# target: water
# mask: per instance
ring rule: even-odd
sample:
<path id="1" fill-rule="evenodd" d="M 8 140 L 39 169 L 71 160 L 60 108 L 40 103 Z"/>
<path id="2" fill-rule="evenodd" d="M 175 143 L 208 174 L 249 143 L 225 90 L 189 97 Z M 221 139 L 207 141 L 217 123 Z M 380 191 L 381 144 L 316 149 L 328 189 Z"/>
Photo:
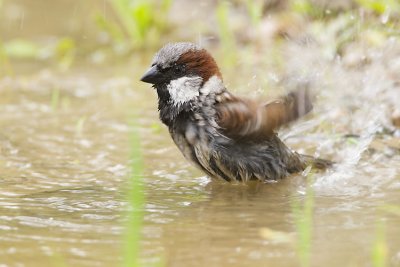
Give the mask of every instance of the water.
<path id="1" fill-rule="evenodd" d="M 155 91 L 137 81 L 152 57 L 146 54 L 111 67 L 93 67 L 78 65 L 67 72 L 15 64 L 16 75 L 1 77 L 0 83 L 0 266 L 114 266 L 121 263 L 127 204 L 125 192 L 129 173 L 129 137 L 132 118 L 137 118 L 135 129 L 141 138 L 144 161 L 144 176 L 146 201 L 141 255 L 145 267 L 161 260 L 168 266 L 299 266 L 296 243 L 297 231 L 293 204 L 305 200 L 306 178 L 300 173 L 277 183 L 229 184 L 210 180 L 184 160 L 157 118 Z M 283 129 L 281 135 L 291 147 L 299 151 L 332 159 L 338 162 L 335 169 L 315 174 L 311 185 L 314 195 L 311 259 L 312 266 L 372 266 L 372 252 L 377 241 L 377 225 L 383 221 L 389 266 L 400 266 L 400 215 L 388 211 L 389 204 L 398 207 L 400 196 L 400 142 L 390 121 L 390 112 L 400 98 L 397 77 L 400 43 L 388 40 L 383 53 L 370 49 L 372 63 L 362 68 L 354 68 L 344 59 L 340 61 L 326 61 L 319 56 L 324 48 L 289 43 L 282 47 L 286 73 L 296 76 L 300 66 L 312 76 L 318 96 L 313 114 L 295 125 L 291 130 Z M 281 77 L 281 69 L 271 67 L 273 59 L 265 58 L 266 66 L 245 65 L 238 70 L 244 74 L 237 78 L 234 70 L 223 67 L 224 78 L 235 92 L 259 95 L 251 88 L 262 88 L 266 81 L 273 88 L 281 88 L 276 76 Z M 30 25 L 28 11 L 24 19 L 24 28 Z M 263 75 L 266 68 L 270 74 Z"/>
<path id="2" fill-rule="evenodd" d="M 59 76 L 55 73 L 45 71 L 27 77 L 3 78 L 1 82 L 1 145 L 0 236 L 1 263 L 12 266 L 19 263 L 25 266 L 52 265 L 60 261 L 75 266 L 116 265 L 121 259 L 121 245 L 126 205 L 124 187 L 127 181 L 129 148 L 129 122 L 134 104 L 140 111 L 139 128 L 142 139 L 145 164 L 146 201 L 143 234 L 143 260 L 149 264 L 162 256 L 167 266 L 219 266 L 228 264 L 232 266 L 266 266 L 296 266 L 298 261 L 294 242 L 276 240 L 262 234 L 265 229 L 278 232 L 293 239 L 296 233 L 292 208 L 293 201 L 303 199 L 305 190 L 305 177 L 297 175 L 275 184 L 261 184 L 235 185 L 211 181 L 185 162 L 171 141 L 165 128 L 160 127 L 155 109 L 155 93 L 149 88 L 135 89 L 136 83 L 127 77 L 113 77 L 103 80 L 84 73 Z M 383 152 L 363 153 L 371 144 L 371 138 L 363 137 L 356 144 L 325 136 L 311 136 L 293 136 L 286 139 L 295 147 L 322 146 L 320 154 L 333 154 L 335 159 L 341 162 L 335 171 L 316 174 L 313 185 L 315 196 L 312 260 L 317 264 L 332 261 L 331 266 L 351 264 L 362 265 L 369 263 L 375 237 L 375 228 L 378 221 L 383 219 L 386 223 L 387 241 L 393 265 L 399 263 L 399 216 L 392 215 L 379 208 L 389 204 L 397 205 L 399 197 L 399 154 L 386 156 Z M 52 109 L 51 96 L 55 87 L 60 91 L 59 105 Z M 310 119 L 299 123 L 300 128 L 307 129 Z"/>

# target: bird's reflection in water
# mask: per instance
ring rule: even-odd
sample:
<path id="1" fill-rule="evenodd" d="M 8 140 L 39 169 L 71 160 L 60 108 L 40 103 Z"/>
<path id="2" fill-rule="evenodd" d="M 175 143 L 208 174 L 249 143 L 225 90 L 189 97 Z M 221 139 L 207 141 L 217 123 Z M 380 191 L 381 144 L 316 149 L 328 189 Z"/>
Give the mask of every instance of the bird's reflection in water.
<path id="1" fill-rule="evenodd" d="M 177 266 L 187 266 L 190 262 L 190 266 L 203 266 L 210 264 L 214 266 L 221 266 L 229 262 L 234 266 L 240 266 L 246 262 L 254 262 L 254 266 L 265 266 L 262 259 L 266 258 L 272 264 L 283 257 L 288 261 L 295 260 L 293 243 L 281 243 L 265 239 L 260 233 L 263 229 L 271 229 L 278 232 L 290 234 L 294 232 L 293 219 L 291 215 L 292 209 L 292 199 L 299 182 L 304 184 L 304 178 L 298 175 L 275 183 L 264 183 L 256 181 L 235 184 L 216 181 L 212 181 L 207 184 L 204 191 L 208 196 L 201 201 L 195 202 L 181 210 L 180 214 L 174 221 L 163 228 L 163 246 L 168 257 L 166 261 Z M 227 250 L 231 251 L 230 259 L 220 258 L 219 254 L 226 254 Z"/>

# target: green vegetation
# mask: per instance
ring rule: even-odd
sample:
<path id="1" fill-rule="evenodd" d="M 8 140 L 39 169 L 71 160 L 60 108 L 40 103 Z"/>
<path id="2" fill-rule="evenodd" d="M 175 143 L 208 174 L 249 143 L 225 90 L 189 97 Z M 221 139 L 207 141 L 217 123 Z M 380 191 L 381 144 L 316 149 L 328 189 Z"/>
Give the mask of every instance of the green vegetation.
<path id="1" fill-rule="evenodd" d="M 379 220 L 376 227 L 375 240 L 375 242 L 373 246 L 372 255 L 372 262 L 374 267 L 383 267 L 387 266 L 387 258 L 388 250 L 386 240 L 386 225 L 384 221 L 383 220 Z"/>
<path id="2" fill-rule="evenodd" d="M 82 135 L 83 130 L 86 120 L 86 116 L 83 116 L 79 118 L 76 123 L 75 130 L 75 134 L 79 136 Z"/>
<path id="3" fill-rule="evenodd" d="M 130 267 L 137 267 L 141 266 L 139 260 L 140 249 L 141 233 L 144 213 L 143 213 L 145 197 L 144 196 L 144 189 L 142 177 L 143 177 L 143 161 L 140 146 L 140 138 L 134 122 L 131 125 L 130 144 L 131 142 L 131 172 L 129 180 L 129 186 L 127 192 L 128 202 L 131 210 L 128 213 L 128 218 L 126 226 L 125 241 L 125 245 L 123 266 Z"/>
<path id="4" fill-rule="evenodd" d="M 54 48 L 55 52 L 54 53 L 57 59 L 58 64 L 59 66 L 62 70 L 66 70 L 70 68 L 73 63 L 75 59 L 76 53 L 76 44 L 75 42 L 72 38 L 66 37 L 59 40 Z"/>
<path id="5" fill-rule="evenodd" d="M 157 1 L 153 0 L 149 1 L 143 0 L 110 0 L 108 2 L 110 6 L 117 15 L 118 21 L 114 21 L 106 18 L 101 12 L 98 12 L 96 16 L 96 21 L 99 28 L 107 32 L 113 39 L 116 43 L 125 43 L 129 49 L 143 49 L 157 45 L 160 41 L 161 35 L 167 31 L 169 27 L 168 20 L 168 16 L 172 1 L 168 0 Z"/>
<path id="6" fill-rule="evenodd" d="M 311 246 L 313 223 L 314 197 L 313 190 L 311 186 L 313 181 L 313 175 L 311 172 L 307 177 L 307 181 L 306 194 L 302 206 L 299 201 L 293 201 L 292 206 L 292 211 L 294 218 L 296 228 L 297 236 L 297 240 L 296 244 L 297 252 L 301 266 L 304 267 L 310 266 Z"/>
<path id="7" fill-rule="evenodd" d="M 53 111 L 57 110 L 59 106 L 60 98 L 60 90 L 58 88 L 54 88 L 52 91 L 51 98 L 51 107 Z"/>
<path id="8" fill-rule="evenodd" d="M 0 43 L 0 62 L 8 63 L 10 59 L 24 60 L 45 61 L 53 60 L 56 62 L 56 66 L 62 70 L 66 70 L 70 68 L 76 58 L 77 48 L 76 44 L 74 39 L 70 37 L 62 37 L 55 42 L 44 45 L 41 45 L 33 41 L 21 38 L 8 40 L 7 42 Z"/>
<path id="9" fill-rule="evenodd" d="M 375 235 L 374 242 L 372 246 L 371 256 L 372 266 L 377 267 L 383 267 L 388 266 L 388 258 L 389 250 L 387 241 L 386 237 L 387 237 L 387 230 L 386 222 L 384 214 L 389 214 L 397 216 L 400 216 L 400 206 L 394 205 L 384 205 L 378 213 L 379 216 L 376 224 L 375 231 Z"/>
<path id="10" fill-rule="evenodd" d="M 396 0 L 355 0 L 355 6 L 347 10 L 332 12 L 317 5 L 312 0 L 288 0 L 283 13 L 264 12 L 264 1 L 222 1 L 215 1 L 210 13 L 210 18 L 215 19 L 216 25 L 204 29 L 204 35 L 211 38 L 211 47 L 215 46 L 222 53 L 221 58 L 224 66 L 236 66 L 237 59 L 245 53 L 255 57 L 248 61 L 255 61 L 263 56 L 275 59 L 274 65 L 284 65 L 286 58 L 280 54 L 281 46 L 274 45 L 290 35 L 289 26 L 298 21 L 313 24 L 301 33 L 307 36 L 332 39 L 329 53 L 332 57 L 345 55 L 347 49 L 358 42 L 362 44 L 361 48 L 368 46 L 378 47 L 393 36 L 399 37 L 398 24 L 400 9 L 400 2 Z M 54 65 L 57 70 L 66 71 L 79 60 L 86 60 L 98 52 L 105 54 L 108 60 L 133 58 L 138 61 L 149 58 L 156 49 L 168 41 L 185 39 L 191 41 L 196 41 L 198 32 L 186 33 L 184 25 L 174 28 L 169 17 L 173 0 L 105 0 L 107 13 L 94 6 L 95 12 L 89 18 L 93 31 L 98 35 L 107 36 L 103 42 L 92 41 L 89 47 L 82 44 L 78 34 L 69 36 L 56 36 L 50 41 L 41 39 L 13 38 L 0 41 L 0 71 L 9 74 L 13 73 L 11 63 L 15 61 L 39 61 Z M 129 182 L 126 192 L 129 209 L 127 216 L 124 249 L 123 266 L 136 267 L 141 266 L 140 257 L 145 203 L 144 180 L 144 167 L 138 128 L 136 122 L 132 122 L 130 135 L 131 159 Z M 270 240 L 290 244 L 295 242 L 299 265 L 305 267 L 312 266 L 312 254 L 313 222 L 315 199 L 312 187 L 313 173 L 307 176 L 307 184 L 303 201 L 293 200 L 291 209 L 296 232 L 296 241 L 291 233 L 282 232 L 267 228 L 262 229 L 262 235 Z M 373 241 L 367 249 L 371 251 L 370 262 L 375 267 L 388 266 L 389 250 L 387 239 L 387 224 L 379 212 Z M 54 112 L 69 106 L 70 100 L 61 93 L 60 88 L 52 88 L 46 98 L 46 103 Z M 233 13 L 243 15 L 246 26 L 260 31 L 252 36 L 235 29 Z M 75 123 L 75 134 L 80 137 L 87 126 L 87 116 L 80 116 Z M 400 216 L 400 206 L 383 206 L 382 210 L 391 215 Z M 162 132 L 161 123 L 156 123 L 149 126 L 153 135 Z M 355 144 L 360 140 L 355 138 L 347 138 L 348 145 Z M 263 46 L 271 44 L 269 38 L 276 42 L 267 49 Z M 304 42 L 303 38 L 292 37 L 294 41 Z M 189 195 L 194 200 L 203 196 Z M 255 73 L 250 67 L 248 73 Z M 277 81 L 282 77 L 277 73 Z M 0 0 L 0 9 L 4 3 Z M 291 21 L 293 17 L 301 19 Z M 257 79 L 264 79 L 259 74 Z M 319 127 L 324 127 L 325 120 Z"/>
<path id="11" fill-rule="evenodd" d="M 223 56 L 224 64 L 229 65 L 233 64 L 236 60 L 235 51 L 236 51 L 235 44 L 235 37 L 230 26 L 229 19 L 229 3 L 226 1 L 220 1 L 217 6 L 216 11 L 217 23 L 218 21 L 219 36 L 221 43 L 221 48 L 223 52 Z"/>
<path id="12" fill-rule="evenodd" d="M 40 52 L 40 47 L 36 43 L 23 39 L 14 39 L 9 41 L 4 44 L 4 51 L 8 57 L 26 59 L 38 59 Z"/>
<path id="13" fill-rule="evenodd" d="M 393 214 L 399 216 L 400 216 L 400 206 L 392 205 L 385 205 L 386 206 L 382 207 L 382 210 L 388 213 Z"/>
<path id="14" fill-rule="evenodd" d="M 77 57 L 89 60 L 100 55 L 101 61 L 133 54 L 139 51 L 153 51 L 164 43 L 171 40 L 164 37 L 169 36 L 179 36 L 181 28 L 173 26 L 169 16 L 173 0 L 164 0 L 160 1 L 152 0 L 105 0 L 103 7 L 94 6 L 95 14 L 89 17 L 92 28 L 99 33 L 107 36 L 106 40 L 89 46 L 84 46 L 78 41 L 76 36 L 60 36 L 55 40 L 44 44 L 37 41 L 20 38 L 0 41 L 0 61 L 9 74 L 11 67 L 9 62 L 15 59 L 24 60 L 35 60 L 53 63 L 61 70 L 68 70 L 76 60 Z M 311 18 L 321 23 L 325 23 L 325 16 L 339 20 L 339 24 L 344 25 L 337 33 L 337 47 L 336 51 L 339 55 L 347 45 L 362 36 L 372 41 L 379 39 L 386 38 L 385 34 L 392 34 L 396 33 L 397 18 L 400 13 L 400 3 L 395 0 L 356 0 L 356 6 L 344 12 L 337 10 L 332 11 L 309 0 L 286 0 L 287 11 L 282 12 L 282 24 L 285 25 L 285 20 L 290 19 L 288 14 L 299 14 L 306 18 Z M 217 1 L 213 15 L 217 24 L 215 29 L 202 29 L 201 32 L 208 36 L 216 35 L 225 65 L 234 64 L 237 60 L 238 50 L 242 37 L 242 32 L 237 32 L 231 16 L 240 10 L 244 10 L 251 27 L 259 27 L 264 16 L 277 16 L 270 12 L 265 12 L 265 1 L 242 1 Z M 362 24 L 356 22 L 353 18 L 358 16 L 359 8 L 382 17 L 371 17 Z M 381 35 L 370 29 L 378 28 Z M 192 41 L 199 37 L 197 32 Z M 340 20 L 348 21 L 341 24 Z"/>
<path id="15" fill-rule="evenodd" d="M 10 75 L 12 74 L 12 70 L 11 67 L 7 53 L 3 44 L 0 39 L 0 77 L 2 74 L 6 74 Z"/>
<path id="16" fill-rule="evenodd" d="M 291 1 L 291 7 L 294 12 L 300 14 L 309 16 L 313 18 L 322 18 L 324 15 L 324 10 L 314 4 L 309 0 L 295 0 Z"/>
<path id="17" fill-rule="evenodd" d="M 359 5 L 367 10 L 370 10 L 377 13 L 377 14 L 381 14 L 394 12 L 398 13 L 400 9 L 400 5 L 399 1 L 395 0 L 356 0 L 356 1 Z"/>
<path id="18" fill-rule="evenodd" d="M 251 19 L 253 26 L 258 26 L 262 17 L 262 7 L 263 3 L 264 2 L 255 0 L 253 1 L 245 1 L 246 6 L 248 11 L 249 16 Z"/>
<path id="19" fill-rule="evenodd" d="M 130 140 L 131 154 L 130 158 L 131 164 L 131 169 L 128 184 L 129 185 L 126 191 L 127 195 L 127 200 L 129 207 L 125 229 L 124 238 L 125 236 L 125 242 L 122 266 L 127 267 L 139 267 L 143 266 L 140 261 L 141 243 L 142 238 L 141 237 L 143 225 L 144 213 L 145 197 L 143 175 L 144 167 L 141 149 L 141 145 L 139 133 L 135 118 L 131 121 Z M 164 266 L 163 259 L 161 255 L 153 266 L 159 267 Z"/>

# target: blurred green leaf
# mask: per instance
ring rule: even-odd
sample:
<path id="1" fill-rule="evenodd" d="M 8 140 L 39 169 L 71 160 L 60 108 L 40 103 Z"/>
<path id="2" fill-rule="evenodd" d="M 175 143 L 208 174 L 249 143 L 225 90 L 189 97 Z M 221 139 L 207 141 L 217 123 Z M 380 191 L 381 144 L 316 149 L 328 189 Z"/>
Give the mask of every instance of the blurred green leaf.
<path id="1" fill-rule="evenodd" d="M 307 0 L 295 0 L 293 1 L 292 2 L 292 9 L 296 12 L 303 14 L 308 14 L 312 13 L 313 9 L 313 7 L 311 3 Z"/>
<path id="2" fill-rule="evenodd" d="M 22 39 L 15 39 L 8 42 L 4 43 L 4 50 L 5 54 L 9 57 L 20 58 L 30 58 L 30 59 L 38 57 L 40 49 L 38 45 L 30 41 Z"/>
<path id="3" fill-rule="evenodd" d="M 384 221 L 380 220 L 376 226 L 375 241 L 372 252 L 372 262 L 374 267 L 383 267 L 387 266 L 387 259 L 388 249 L 386 241 L 386 225 Z"/>
<path id="4" fill-rule="evenodd" d="M 262 16 L 262 8 L 263 2 L 254 0 L 255 1 L 246 1 L 246 3 L 247 9 L 253 24 L 256 25 L 258 25 Z"/>
<path id="5" fill-rule="evenodd" d="M 122 31 L 120 28 L 114 21 L 106 19 L 102 14 L 98 13 L 95 16 L 95 22 L 96 24 L 100 29 L 105 31 L 109 33 L 113 40 L 118 41 L 122 41 L 124 36 Z"/>
<path id="6" fill-rule="evenodd" d="M 379 14 L 382 14 L 388 12 L 400 12 L 400 3 L 396 0 L 356 0 L 357 3 L 362 7 L 368 10 L 374 11 L 375 12 Z"/>
<path id="7" fill-rule="evenodd" d="M 309 0 L 292 0 L 291 3 L 291 7 L 294 12 L 299 13 L 303 15 L 307 15 L 311 17 L 318 18 L 320 18 L 324 16 L 324 10 L 320 7 L 319 6 L 314 4 Z"/>
<path id="8" fill-rule="evenodd" d="M 145 37 L 146 33 L 149 28 L 151 28 L 151 24 L 153 23 L 151 6 L 150 6 L 148 2 L 141 2 L 143 3 L 139 3 L 133 8 L 132 13 L 132 15 L 134 19 L 137 33 L 137 37 L 139 37 L 141 42 Z"/>
<path id="9" fill-rule="evenodd" d="M 224 65 L 233 65 L 236 60 L 236 53 L 234 53 L 235 49 L 235 37 L 233 32 L 230 26 L 229 19 L 229 3 L 226 1 L 220 1 L 217 6 L 216 13 L 219 31 L 219 34 L 223 51 L 225 55 L 224 58 Z"/>
<path id="10" fill-rule="evenodd" d="M 160 133 L 162 129 L 161 124 L 157 122 L 158 123 L 152 123 L 150 127 L 154 133 Z"/>
<path id="11" fill-rule="evenodd" d="M 58 42 L 55 49 L 58 60 L 59 66 L 64 70 L 69 68 L 72 64 L 75 58 L 76 45 L 74 40 L 71 38 L 63 38 L 58 41 Z"/>
<path id="12" fill-rule="evenodd" d="M 172 1 L 170 0 L 157 1 L 131 0 L 109 0 L 109 3 L 117 16 L 117 23 L 105 19 L 99 12 L 96 18 L 96 24 L 110 35 L 114 41 L 120 42 L 125 39 L 127 44 L 129 41 L 130 48 L 141 48 L 150 46 L 153 40 L 158 41 L 162 33 L 168 29 L 168 14 Z"/>

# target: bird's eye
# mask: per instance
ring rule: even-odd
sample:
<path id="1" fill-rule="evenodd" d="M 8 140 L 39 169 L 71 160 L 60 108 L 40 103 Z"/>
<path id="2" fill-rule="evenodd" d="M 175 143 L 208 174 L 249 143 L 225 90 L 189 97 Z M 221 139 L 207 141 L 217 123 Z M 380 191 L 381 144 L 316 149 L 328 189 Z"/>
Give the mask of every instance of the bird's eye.
<path id="1" fill-rule="evenodd" d="M 175 74 L 181 74 L 183 72 L 184 68 L 184 67 L 185 66 L 176 64 L 173 66 L 173 70 Z"/>

